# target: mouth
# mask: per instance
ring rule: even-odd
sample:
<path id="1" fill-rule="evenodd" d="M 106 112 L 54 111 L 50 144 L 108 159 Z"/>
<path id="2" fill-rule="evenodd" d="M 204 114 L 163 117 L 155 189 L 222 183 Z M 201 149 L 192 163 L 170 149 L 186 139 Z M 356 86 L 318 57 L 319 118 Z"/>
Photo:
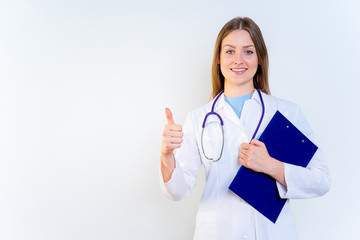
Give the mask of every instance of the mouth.
<path id="1" fill-rule="evenodd" d="M 231 68 L 230 67 L 231 71 L 236 72 L 244 72 L 248 69 L 246 68 Z"/>

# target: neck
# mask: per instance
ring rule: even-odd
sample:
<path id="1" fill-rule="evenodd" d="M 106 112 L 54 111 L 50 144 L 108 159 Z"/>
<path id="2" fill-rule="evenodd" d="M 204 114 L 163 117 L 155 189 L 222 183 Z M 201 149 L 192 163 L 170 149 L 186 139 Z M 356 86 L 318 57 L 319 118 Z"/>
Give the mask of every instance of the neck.
<path id="1" fill-rule="evenodd" d="M 230 85 L 225 83 L 224 88 L 224 96 L 229 97 L 238 97 L 248 95 L 255 91 L 255 89 L 253 83 L 250 84 L 238 86 L 230 86 Z"/>

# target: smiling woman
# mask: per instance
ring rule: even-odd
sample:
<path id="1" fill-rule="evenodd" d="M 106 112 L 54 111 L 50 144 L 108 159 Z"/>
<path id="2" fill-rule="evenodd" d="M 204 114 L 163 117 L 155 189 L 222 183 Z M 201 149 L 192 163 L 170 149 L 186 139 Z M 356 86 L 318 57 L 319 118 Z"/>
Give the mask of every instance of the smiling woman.
<path id="1" fill-rule="evenodd" d="M 258 64 L 258 59 L 256 54 L 256 50 L 253 42 L 248 32 L 244 30 L 234 30 L 227 36 L 223 39 L 220 55 L 220 65 L 221 71 L 223 75 L 226 80 L 225 90 L 228 94 L 227 97 L 234 97 L 243 95 L 254 87 L 252 81 L 255 74 L 257 70 Z M 241 88 L 233 87 L 238 85 L 242 86 Z M 235 91 L 242 91 L 240 92 L 233 92 Z"/>
<path id="2" fill-rule="evenodd" d="M 317 150 L 306 168 L 282 162 L 270 156 L 264 143 L 257 140 L 276 112 L 279 111 L 285 116 L 309 138 L 313 140 L 313 133 L 300 109 L 296 104 L 271 96 L 268 81 L 268 53 L 260 29 L 251 19 L 238 17 L 231 20 L 221 30 L 216 41 L 212 68 L 213 100 L 206 105 L 189 113 L 184 125 L 175 124 L 170 110 L 166 109 L 167 124 L 165 125 L 161 150 L 161 161 L 162 185 L 165 193 L 170 199 L 180 200 L 189 194 L 196 184 L 198 171 L 203 165 L 206 175 L 206 184 L 197 215 L 194 239 L 214 240 L 221 239 L 264 239 L 288 240 L 297 239 L 295 223 L 290 210 L 289 199 L 296 198 L 310 198 L 320 196 L 329 191 L 330 185 L 330 178 L 328 168 L 321 151 Z M 287 200 L 275 224 L 254 208 L 229 190 L 229 186 L 237 173 L 240 167 L 245 167 L 257 172 L 267 175 L 275 181 L 279 197 Z M 174 149 L 178 149 L 174 156 Z M 240 184 L 249 184 L 245 182 Z"/>
<path id="3" fill-rule="evenodd" d="M 242 65 L 237 68 L 240 68 L 247 64 L 255 65 L 252 74 L 249 74 L 254 81 L 254 86 L 265 93 L 270 94 L 270 90 L 268 84 L 268 55 L 267 50 L 260 28 L 250 18 L 235 18 L 224 25 L 219 34 L 216 40 L 212 66 L 212 75 L 213 97 L 216 97 L 223 88 L 224 90 L 224 81 L 226 78 L 224 69 L 220 69 L 226 62 L 221 65 L 221 61 L 231 61 L 227 64 L 237 64 Z M 227 53 L 235 55 L 234 57 L 238 56 L 238 59 L 229 58 L 225 57 Z M 240 61 L 246 61 L 243 63 Z M 237 67 L 233 66 L 231 67 L 235 68 Z"/>

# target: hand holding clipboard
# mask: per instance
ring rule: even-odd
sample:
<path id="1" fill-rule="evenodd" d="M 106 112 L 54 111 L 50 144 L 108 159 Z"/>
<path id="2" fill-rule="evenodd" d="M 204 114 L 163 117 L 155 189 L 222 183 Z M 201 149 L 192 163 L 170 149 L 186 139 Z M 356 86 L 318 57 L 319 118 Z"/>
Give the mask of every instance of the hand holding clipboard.
<path id="1" fill-rule="evenodd" d="M 278 111 L 277 111 L 258 140 L 264 143 L 270 156 L 285 163 L 293 164 L 299 166 L 306 167 L 317 150 L 317 146 L 313 143 L 287 119 Z M 276 181 L 272 178 L 264 173 L 256 172 L 245 167 L 241 167 L 229 187 L 230 191 L 231 190 L 270 220 L 275 223 L 287 199 L 280 198 L 277 190 Z"/>

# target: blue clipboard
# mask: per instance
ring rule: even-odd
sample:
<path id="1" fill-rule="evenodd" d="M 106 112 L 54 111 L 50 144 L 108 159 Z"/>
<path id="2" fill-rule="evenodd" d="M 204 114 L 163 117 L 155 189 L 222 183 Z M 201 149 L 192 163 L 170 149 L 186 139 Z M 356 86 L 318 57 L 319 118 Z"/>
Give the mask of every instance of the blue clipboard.
<path id="1" fill-rule="evenodd" d="M 313 143 L 286 118 L 278 111 L 277 111 L 258 140 L 265 143 L 267 149 L 270 156 L 285 163 L 306 167 L 317 150 L 319 148 Z M 280 197 L 277 189 L 276 182 L 273 178 L 265 174 L 256 172 L 245 167 L 240 167 L 239 171 L 228 188 L 232 191 L 271 221 L 275 223 L 283 207 L 287 200 Z"/>

